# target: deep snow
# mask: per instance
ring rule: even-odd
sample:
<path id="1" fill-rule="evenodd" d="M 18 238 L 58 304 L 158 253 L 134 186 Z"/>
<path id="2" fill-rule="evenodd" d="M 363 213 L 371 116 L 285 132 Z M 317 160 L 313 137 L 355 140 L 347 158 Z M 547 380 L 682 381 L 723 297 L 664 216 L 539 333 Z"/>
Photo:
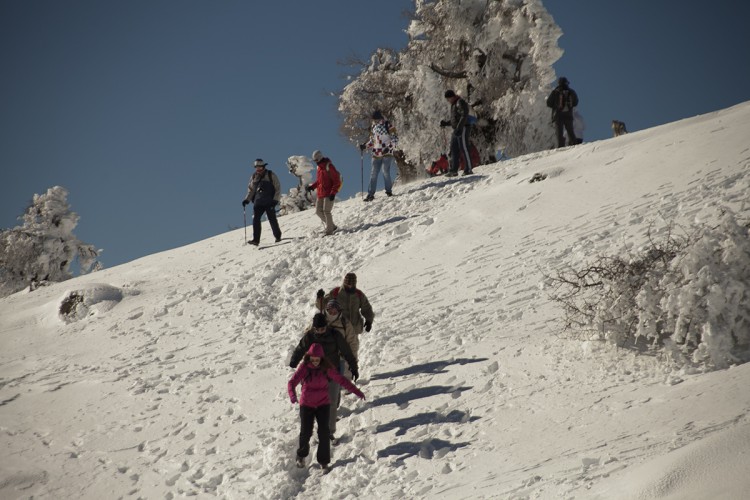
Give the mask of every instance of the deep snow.
<path id="1" fill-rule="evenodd" d="M 649 226 L 658 233 L 669 220 L 687 226 L 717 219 L 721 206 L 747 217 L 750 198 L 750 103 L 609 140 L 534 154 L 476 169 L 477 175 L 450 179 L 439 177 L 396 187 L 397 196 L 366 204 L 356 198 L 336 204 L 333 216 L 342 233 L 324 239 L 312 210 L 279 219 L 286 241 L 274 246 L 266 223 L 260 249 L 243 244 L 242 229 L 69 281 L 0 300 L 0 497 L 5 498 L 456 498 L 742 498 L 750 488 L 750 367 L 745 365 L 701 375 L 668 372 L 657 359 L 560 333 L 560 309 L 547 298 L 543 275 L 562 265 L 643 243 Z M 298 413 L 286 396 L 289 354 L 312 315 L 315 290 L 335 286 L 352 270 L 377 311 L 373 329 L 361 337 L 359 385 L 368 401 L 345 396 L 341 411 L 342 444 L 334 448 L 334 470 L 327 476 L 294 467 Z M 64 321 L 57 315 L 61 302 L 73 292 L 83 297 L 83 307 Z M 549 177 L 540 183 L 527 182 L 537 171 Z"/>

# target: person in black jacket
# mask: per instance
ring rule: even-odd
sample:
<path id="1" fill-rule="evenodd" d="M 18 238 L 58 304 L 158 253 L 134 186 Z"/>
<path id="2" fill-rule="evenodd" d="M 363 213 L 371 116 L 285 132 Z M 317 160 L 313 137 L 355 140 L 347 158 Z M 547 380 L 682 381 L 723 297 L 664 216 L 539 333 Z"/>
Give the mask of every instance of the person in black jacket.
<path id="1" fill-rule="evenodd" d="M 450 170 L 445 175 L 450 177 L 458 174 L 460 162 L 460 156 L 463 155 L 465 160 L 465 165 L 463 175 L 469 175 L 473 173 L 473 167 L 469 150 L 469 107 L 467 102 L 452 90 L 447 90 L 444 95 L 446 99 L 451 105 L 450 113 L 451 119 L 440 121 L 441 127 L 451 126 L 453 130 L 450 148 Z"/>
<path id="2" fill-rule="evenodd" d="M 569 87 L 569 80 L 565 77 L 560 77 L 558 81 L 558 85 L 551 93 L 548 97 L 546 103 L 552 110 L 552 118 L 556 128 L 558 147 L 565 147 L 565 142 L 564 131 L 567 132 L 568 141 L 568 145 L 574 145 L 578 143 L 574 129 L 574 119 L 573 110 L 578 104 L 578 97 L 575 91 Z"/>
<path id="3" fill-rule="evenodd" d="M 338 331 L 328 325 L 325 314 L 318 313 L 314 316 L 312 326 L 303 336 L 291 355 L 290 367 L 295 369 L 313 343 L 318 343 L 323 347 L 325 358 L 329 360 L 333 366 L 339 369 L 341 357 L 347 362 L 354 381 L 358 379 L 359 375 L 357 361 L 343 335 Z M 331 442 L 335 443 L 334 434 L 336 430 L 337 410 L 339 404 L 340 388 L 338 383 L 330 381 L 328 388 L 331 408 L 330 410 L 329 427 Z"/>
<path id="4" fill-rule="evenodd" d="M 279 242 L 282 234 L 277 220 L 275 208 L 278 204 L 280 200 L 281 192 L 280 182 L 276 174 L 266 168 L 267 164 L 261 159 L 256 159 L 254 163 L 255 173 L 251 178 L 248 187 L 248 192 L 242 203 L 243 208 L 250 203 L 253 202 L 253 239 L 247 242 L 253 245 L 259 245 L 261 233 L 261 218 L 265 212 L 276 241 Z"/>

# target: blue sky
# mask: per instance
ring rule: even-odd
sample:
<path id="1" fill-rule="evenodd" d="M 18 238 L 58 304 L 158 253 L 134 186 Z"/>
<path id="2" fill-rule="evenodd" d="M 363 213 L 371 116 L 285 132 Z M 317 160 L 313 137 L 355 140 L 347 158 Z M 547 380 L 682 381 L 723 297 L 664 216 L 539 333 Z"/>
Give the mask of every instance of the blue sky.
<path id="1" fill-rule="evenodd" d="M 296 183 L 286 169 L 286 158 L 322 149 L 345 176 L 344 198 L 360 190 L 360 152 L 341 137 L 334 93 L 344 87 L 347 70 L 337 63 L 354 54 L 366 59 L 376 47 L 401 48 L 406 43 L 404 11 L 413 6 L 409 0 L 391 0 L 375 3 L 356 0 L 257 2 L 234 0 L 139 0 L 124 2 L 100 0 L 5 0 L 0 3 L 0 227 L 13 227 L 32 196 L 58 184 L 70 190 L 69 203 L 81 217 L 76 236 L 105 250 L 100 258 L 106 267 L 210 237 L 243 225 L 241 202 L 255 157 L 263 157 L 279 175 L 285 192 Z M 558 43 L 566 52 L 555 66 L 558 74 L 567 76 L 580 96 L 579 110 L 586 121 L 585 141 L 611 137 L 610 120 L 621 119 L 633 131 L 728 107 L 750 99 L 749 35 L 745 25 L 750 16 L 749 4 L 736 2 L 551 0 L 544 3 L 564 32 Z M 239 242 L 237 251 L 251 251 Z"/>

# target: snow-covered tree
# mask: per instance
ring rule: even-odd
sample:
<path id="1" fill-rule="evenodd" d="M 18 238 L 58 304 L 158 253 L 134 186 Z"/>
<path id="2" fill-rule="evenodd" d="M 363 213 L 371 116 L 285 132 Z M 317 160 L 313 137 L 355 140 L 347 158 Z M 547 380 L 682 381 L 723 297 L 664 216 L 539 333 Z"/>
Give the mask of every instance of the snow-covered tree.
<path id="1" fill-rule="evenodd" d="M 79 240 L 73 233 L 79 219 L 78 215 L 70 210 L 67 200 L 68 190 L 59 186 L 54 186 L 41 195 L 35 194 L 31 203 L 21 218 L 24 225 L 0 231 L 0 296 L 4 296 L 30 286 L 47 281 L 54 282 L 64 281 L 72 277 L 70 266 L 77 257 L 81 272 L 85 273 L 95 266 L 99 252 L 95 247 Z"/>
<path id="2" fill-rule="evenodd" d="M 287 165 L 290 173 L 298 179 L 298 185 L 290 190 L 288 195 L 282 195 L 280 200 L 279 215 L 281 216 L 305 210 L 314 207 L 315 203 L 314 197 L 305 190 L 304 187 L 312 182 L 312 172 L 316 168 L 309 157 L 302 156 L 290 156 L 287 161 Z"/>
<path id="3" fill-rule="evenodd" d="M 409 42 L 401 53 L 386 49 L 377 49 L 356 78 L 344 88 L 339 100 L 339 110 L 343 116 L 342 133 L 354 143 L 362 143 L 368 134 L 369 117 L 375 108 L 381 110 L 397 127 L 403 157 L 398 159 L 400 173 L 405 179 L 421 175 L 427 165 L 448 149 L 447 138 L 438 126 L 441 119 L 447 118 L 449 108 L 444 98 L 444 91 L 451 88 L 468 100 L 478 121 L 470 137 L 479 150 L 482 162 L 493 161 L 498 150 L 512 156 L 549 148 L 554 145 L 554 135 L 545 101 L 555 77 L 552 65 L 563 53 L 556 43 L 562 32 L 539 0 L 415 0 L 414 18 L 408 28 Z"/>

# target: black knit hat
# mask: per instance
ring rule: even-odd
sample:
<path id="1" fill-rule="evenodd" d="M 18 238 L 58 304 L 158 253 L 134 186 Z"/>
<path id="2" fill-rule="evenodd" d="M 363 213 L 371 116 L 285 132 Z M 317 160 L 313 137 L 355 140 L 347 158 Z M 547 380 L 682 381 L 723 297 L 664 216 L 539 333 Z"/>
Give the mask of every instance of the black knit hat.
<path id="1" fill-rule="evenodd" d="M 384 118 L 382 114 L 379 110 L 375 110 L 372 115 L 372 119 L 375 120 L 380 120 Z"/>
<path id="2" fill-rule="evenodd" d="M 456 96 L 455 92 L 453 90 L 449 89 L 448 91 L 447 89 L 444 95 L 445 98 L 451 98 Z"/>
<path id="3" fill-rule="evenodd" d="M 345 287 L 346 286 L 356 287 L 357 283 L 357 277 L 355 273 L 351 272 L 345 275 L 343 283 Z"/>
<path id="4" fill-rule="evenodd" d="M 312 324 L 313 328 L 327 327 L 327 320 L 325 314 L 321 313 L 316 313 L 313 319 L 313 323 Z"/>

